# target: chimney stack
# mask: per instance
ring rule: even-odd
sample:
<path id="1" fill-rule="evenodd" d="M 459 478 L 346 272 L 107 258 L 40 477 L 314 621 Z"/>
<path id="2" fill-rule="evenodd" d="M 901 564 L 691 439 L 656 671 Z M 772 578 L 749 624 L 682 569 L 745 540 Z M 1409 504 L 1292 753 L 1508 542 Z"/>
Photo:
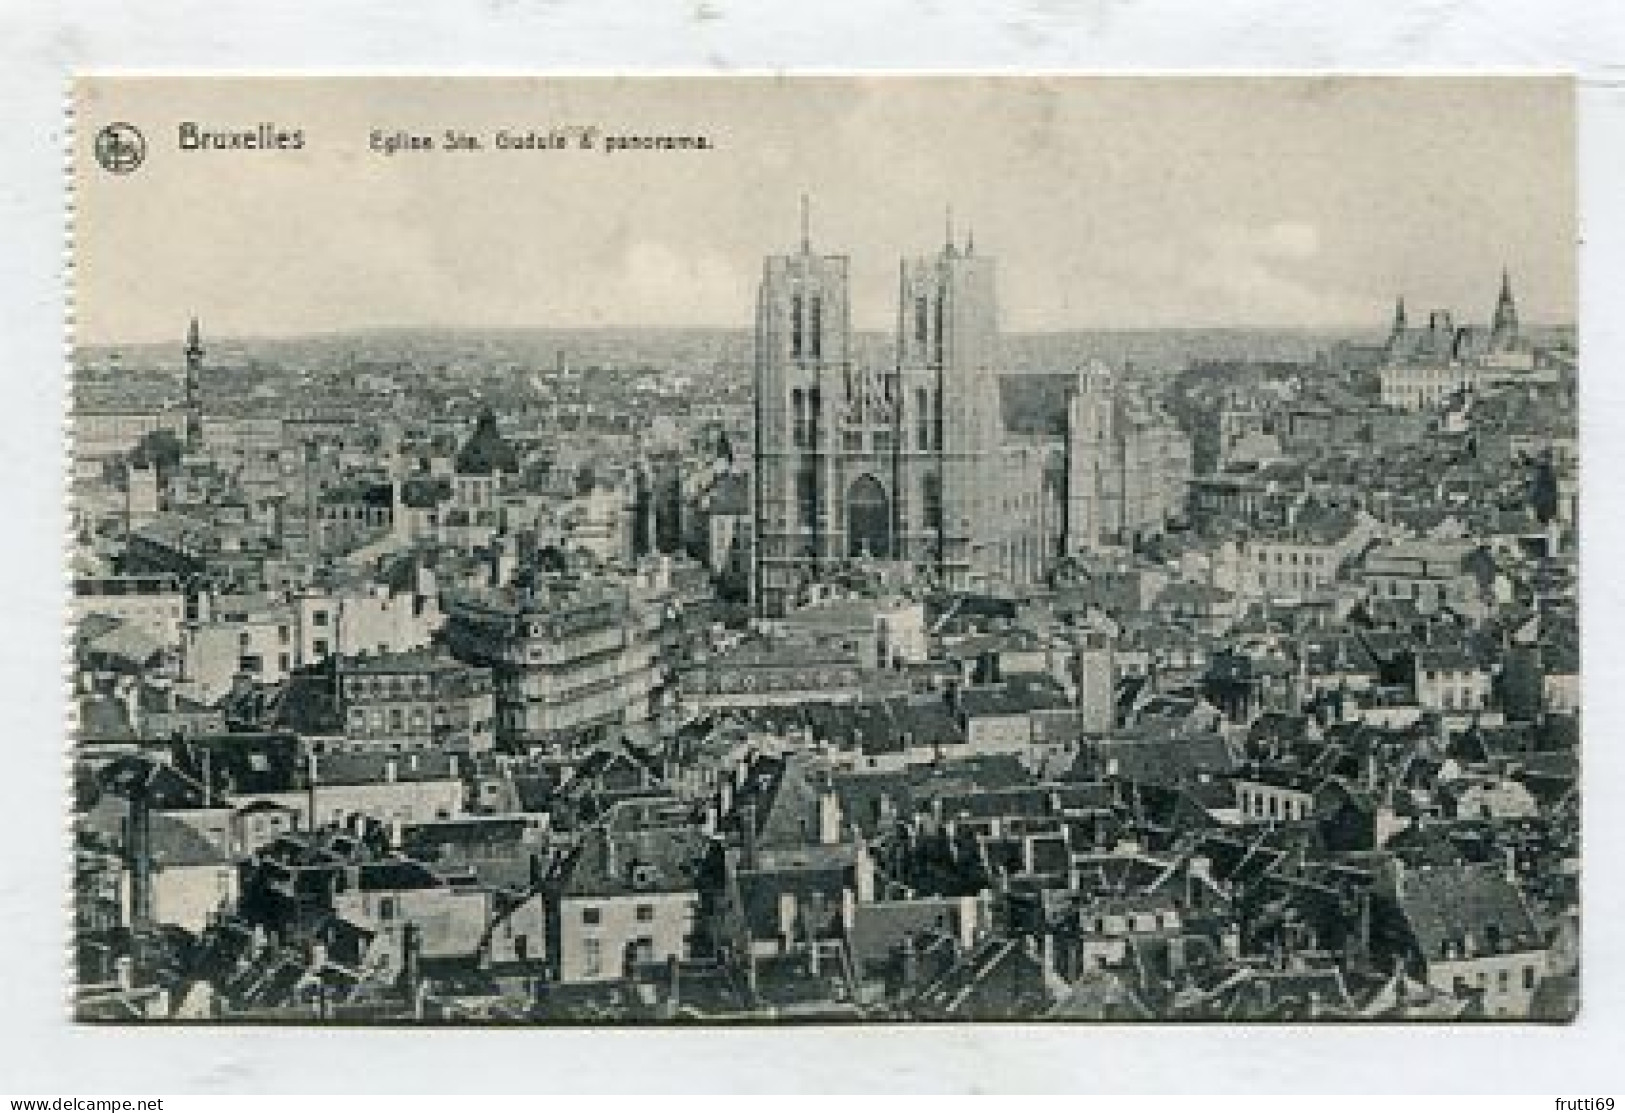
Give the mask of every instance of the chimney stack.
<path id="1" fill-rule="evenodd" d="M 741 866 L 745 869 L 756 869 L 758 857 L 757 805 L 753 802 L 743 804 L 740 810 L 741 821 Z"/>
<path id="2" fill-rule="evenodd" d="M 839 843 L 841 831 L 841 811 L 839 799 L 833 788 L 826 785 L 820 793 L 818 802 L 819 842 L 824 845 L 833 845 Z"/>

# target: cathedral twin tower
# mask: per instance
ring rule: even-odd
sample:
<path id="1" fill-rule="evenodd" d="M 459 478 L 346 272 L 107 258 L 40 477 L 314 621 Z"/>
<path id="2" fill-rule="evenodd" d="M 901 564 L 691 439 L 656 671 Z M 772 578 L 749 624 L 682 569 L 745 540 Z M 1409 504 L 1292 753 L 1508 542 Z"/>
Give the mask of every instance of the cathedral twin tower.
<path id="1" fill-rule="evenodd" d="M 1008 527 L 992 529 L 1003 427 L 1000 406 L 994 261 L 954 242 L 952 230 L 936 255 L 903 260 L 900 267 L 895 366 L 881 370 L 856 365 L 852 344 L 848 256 L 817 253 L 811 246 L 804 198 L 800 249 L 766 258 L 758 299 L 756 329 L 755 501 L 756 589 L 760 612 L 772 616 L 792 605 L 801 588 L 857 561 L 900 562 L 931 573 L 944 587 L 968 587 L 975 569 L 995 547 L 1009 560 Z M 1016 544 L 1036 572 L 1043 543 L 1035 538 Z"/>

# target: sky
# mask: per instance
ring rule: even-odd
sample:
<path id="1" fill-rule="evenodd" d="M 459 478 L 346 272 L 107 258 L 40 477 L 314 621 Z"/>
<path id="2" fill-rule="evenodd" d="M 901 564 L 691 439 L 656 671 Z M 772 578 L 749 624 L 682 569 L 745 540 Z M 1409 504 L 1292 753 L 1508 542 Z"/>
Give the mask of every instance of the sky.
<path id="1" fill-rule="evenodd" d="M 1509 268 L 1526 322 L 1571 323 L 1577 294 L 1573 86 L 1561 78 L 1079 78 L 764 78 L 91 78 L 76 87 L 73 233 L 75 340 L 86 345 L 173 341 L 195 313 L 212 336 L 273 336 L 377 328 L 750 327 L 763 256 L 797 249 L 800 195 L 809 195 L 814 249 L 851 256 L 854 325 L 892 328 L 899 257 L 938 250 L 948 232 L 998 260 L 1000 323 L 1008 331 L 1201 327 L 1382 330 L 1402 293 L 1414 319 L 1439 306 L 1470 322 L 1488 318 L 1503 267 Z M 497 151 L 494 133 L 592 126 L 599 134 L 707 135 L 710 151 Z M 301 129 L 300 151 L 181 151 L 177 136 L 187 120 L 208 130 Z M 136 125 L 148 142 L 145 162 L 128 175 L 105 172 L 91 156 L 94 132 L 114 120 Z M 383 153 L 370 149 L 371 132 L 440 136 L 449 127 L 478 136 L 485 150 Z"/>

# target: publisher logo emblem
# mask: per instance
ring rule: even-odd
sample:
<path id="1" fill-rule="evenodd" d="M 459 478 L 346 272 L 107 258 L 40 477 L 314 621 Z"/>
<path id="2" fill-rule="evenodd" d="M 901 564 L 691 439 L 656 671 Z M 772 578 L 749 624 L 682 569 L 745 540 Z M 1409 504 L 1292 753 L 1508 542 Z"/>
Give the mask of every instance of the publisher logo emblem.
<path id="1" fill-rule="evenodd" d="M 105 170 L 118 174 L 127 174 L 138 168 L 145 159 L 147 149 L 144 136 L 134 125 L 118 122 L 103 126 L 95 137 L 94 150 L 96 159 Z"/>

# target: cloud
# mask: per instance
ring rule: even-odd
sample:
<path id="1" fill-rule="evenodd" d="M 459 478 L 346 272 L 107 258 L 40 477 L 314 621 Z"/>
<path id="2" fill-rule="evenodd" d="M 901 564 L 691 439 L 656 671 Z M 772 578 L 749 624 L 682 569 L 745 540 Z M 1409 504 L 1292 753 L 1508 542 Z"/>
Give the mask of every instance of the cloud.
<path id="1" fill-rule="evenodd" d="M 662 241 L 641 239 L 628 244 L 616 272 L 605 277 L 628 307 L 635 307 L 638 320 L 654 325 L 682 325 L 697 321 L 737 319 L 747 312 L 752 298 L 750 280 L 726 258 L 710 250 L 687 247 L 680 250 Z"/>
<path id="2" fill-rule="evenodd" d="M 1295 220 L 1248 225 L 1224 223 L 1205 230 L 1188 254 L 1182 268 L 1184 283 L 1222 318 L 1286 325 L 1348 320 L 1360 309 L 1340 292 L 1323 284 L 1326 268 L 1314 267 L 1312 279 L 1302 265 L 1318 258 L 1322 244 L 1317 226 Z"/>

